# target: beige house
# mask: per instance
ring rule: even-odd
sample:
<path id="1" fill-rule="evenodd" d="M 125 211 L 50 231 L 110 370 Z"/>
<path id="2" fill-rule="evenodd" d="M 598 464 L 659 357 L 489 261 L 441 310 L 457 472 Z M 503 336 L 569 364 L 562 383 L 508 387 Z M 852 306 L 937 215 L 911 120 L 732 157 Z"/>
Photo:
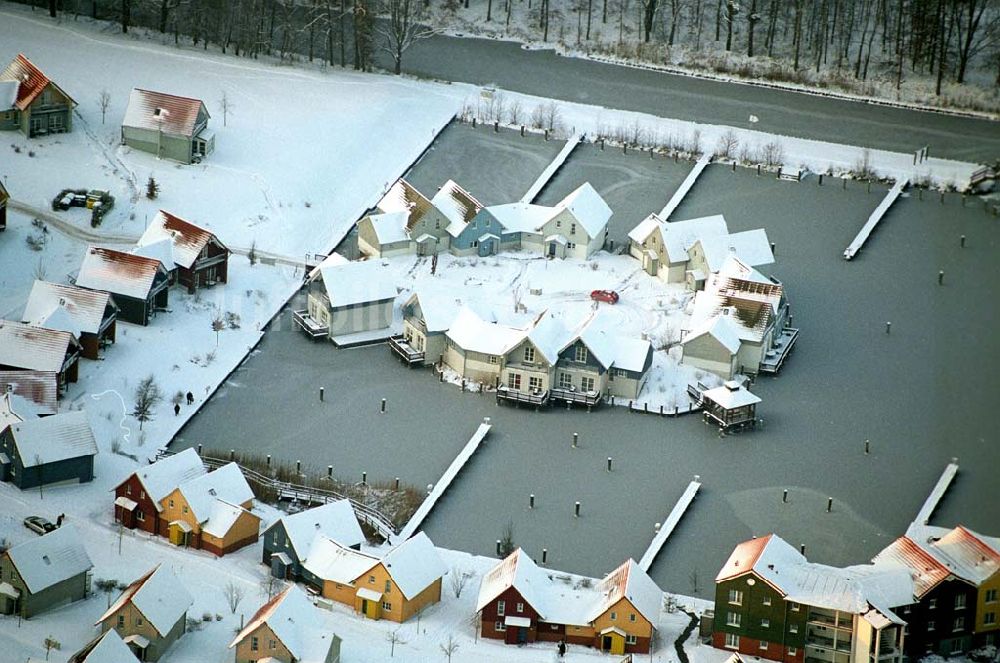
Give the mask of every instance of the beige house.
<path id="1" fill-rule="evenodd" d="M 328 338 L 338 344 L 357 339 L 386 338 L 392 334 L 389 329 L 393 322 L 393 305 L 398 292 L 396 286 L 383 274 L 379 261 L 350 262 L 334 253 L 311 272 L 307 280 L 307 309 L 293 312 L 295 323 L 312 338 Z"/>
<path id="2" fill-rule="evenodd" d="M 130 584 L 95 624 L 104 632 L 114 630 L 140 661 L 157 661 L 186 630 L 187 612 L 193 603 L 193 599 L 176 577 L 168 568 L 158 565 Z"/>
<path id="3" fill-rule="evenodd" d="M 450 221 L 428 199 L 405 180 L 401 179 L 393 184 L 376 206 L 376 211 L 364 217 L 358 224 L 358 242 L 361 253 L 366 256 L 379 258 L 415 252 L 421 255 L 427 255 L 449 248 L 449 237 L 447 230 Z"/>
<path id="4" fill-rule="evenodd" d="M 259 609 L 228 646 L 235 651 L 235 663 L 254 663 L 266 661 L 270 663 L 338 663 L 340 659 L 341 640 L 336 634 L 320 629 L 313 607 L 304 592 L 295 585 L 290 585 L 267 602 Z"/>
<path id="5" fill-rule="evenodd" d="M 446 332 L 452 325 L 461 307 L 457 299 L 440 296 L 427 292 L 414 292 L 402 306 L 403 322 L 403 330 L 402 339 L 397 339 L 394 348 L 412 364 L 430 365 L 443 361 L 446 345 Z"/>
<path id="6" fill-rule="evenodd" d="M 522 239 L 522 246 L 534 244 L 539 238 L 543 255 L 551 257 L 585 259 L 603 247 L 608 237 L 608 223 L 612 215 L 612 210 L 589 182 L 580 186 L 555 205 L 553 212 L 549 219 L 536 230 L 537 235 L 530 240 Z"/>
<path id="7" fill-rule="evenodd" d="M 527 330 L 514 328 L 484 320 L 469 308 L 463 307 L 446 333 L 444 360 L 446 366 L 460 375 L 463 379 L 488 385 L 496 385 L 503 374 L 506 354 L 523 339 Z"/>

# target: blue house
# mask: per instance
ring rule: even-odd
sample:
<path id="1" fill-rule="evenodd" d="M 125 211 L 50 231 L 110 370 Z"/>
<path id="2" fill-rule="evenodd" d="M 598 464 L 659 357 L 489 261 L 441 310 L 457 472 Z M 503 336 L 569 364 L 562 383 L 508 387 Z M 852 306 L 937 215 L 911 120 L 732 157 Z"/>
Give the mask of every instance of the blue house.
<path id="1" fill-rule="evenodd" d="M 262 563 L 270 567 L 273 577 L 296 579 L 302 577 L 302 566 L 306 561 L 317 535 L 332 539 L 344 546 L 358 551 L 365 538 L 349 500 L 340 500 L 286 516 L 277 521 L 264 532 Z"/>
<path id="2" fill-rule="evenodd" d="M 93 480 L 93 460 L 98 451 L 95 439 L 84 411 L 74 411 L 43 418 L 31 419 L 12 423 L 0 433 L 0 480 L 11 482 L 22 490 L 59 483 L 83 483 Z"/>

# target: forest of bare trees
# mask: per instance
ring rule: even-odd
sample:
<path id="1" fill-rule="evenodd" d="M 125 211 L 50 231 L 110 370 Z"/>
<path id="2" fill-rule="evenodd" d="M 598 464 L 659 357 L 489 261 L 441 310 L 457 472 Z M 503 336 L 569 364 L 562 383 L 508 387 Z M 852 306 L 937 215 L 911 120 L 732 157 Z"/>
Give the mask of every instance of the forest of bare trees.
<path id="1" fill-rule="evenodd" d="M 205 48 L 216 47 L 225 53 L 254 58 L 261 55 L 317 61 L 365 70 L 372 68 L 377 52 L 389 55 L 389 66 L 400 72 L 408 46 L 444 26 L 476 26 L 528 40 L 551 41 L 647 60 L 666 59 L 671 49 L 715 53 L 748 68 L 755 62 L 781 63 L 770 68 L 768 78 L 801 81 L 812 71 L 834 72 L 839 78 L 865 81 L 874 76 L 899 86 L 913 75 L 933 82 L 939 96 L 943 84 L 972 82 L 984 87 L 1000 86 L 1000 0 L 47 0 L 49 13 L 69 13 L 116 21 L 125 33 L 131 26 L 141 26 Z"/>

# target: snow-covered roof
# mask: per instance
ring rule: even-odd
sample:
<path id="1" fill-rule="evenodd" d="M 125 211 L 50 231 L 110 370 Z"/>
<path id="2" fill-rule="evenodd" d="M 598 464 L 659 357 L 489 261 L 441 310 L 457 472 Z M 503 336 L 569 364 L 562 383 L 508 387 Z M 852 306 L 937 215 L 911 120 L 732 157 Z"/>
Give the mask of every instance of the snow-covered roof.
<path id="1" fill-rule="evenodd" d="M 175 269 L 176 266 L 172 239 L 167 236 L 162 236 L 155 239 L 150 239 L 149 235 L 144 235 L 145 239 L 145 244 L 141 238 L 139 243 L 130 252 L 131 254 L 153 259 L 159 261 L 168 271 Z"/>
<path id="2" fill-rule="evenodd" d="M 25 322 L 37 326 L 60 329 L 74 333 L 78 336 L 80 332 L 96 334 L 100 329 L 109 303 L 114 303 L 107 292 L 96 291 L 70 285 L 35 280 L 21 319 Z M 51 326 L 65 320 L 64 315 L 69 317 L 69 324 L 73 329 Z"/>
<path id="3" fill-rule="evenodd" d="M 587 233 L 589 237 L 596 237 L 602 233 L 613 213 L 611 209 L 600 195 L 589 182 L 586 182 L 569 194 L 555 206 L 556 213 L 566 209 L 571 214 Z"/>
<path id="4" fill-rule="evenodd" d="M 97 454 L 98 450 L 94 435 L 85 412 L 78 410 L 41 418 L 28 419 L 11 425 L 11 433 L 23 466 L 29 467 Z"/>
<path id="5" fill-rule="evenodd" d="M 717 314 L 705 320 L 697 327 L 691 330 L 682 341 L 682 345 L 686 345 L 692 341 L 706 334 L 717 340 L 731 355 L 737 353 L 741 345 L 740 334 L 738 327 L 729 315 Z"/>
<path id="6" fill-rule="evenodd" d="M 327 256 L 315 267 L 308 273 L 307 281 L 311 282 L 317 278 L 320 274 L 322 269 L 346 264 L 350 261 L 340 254 L 333 252 Z"/>
<path id="7" fill-rule="evenodd" d="M 618 335 L 616 343 L 616 352 L 613 367 L 634 372 L 642 372 L 646 365 L 649 358 L 653 351 L 652 344 L 647 340 Z"/>
<path id="8" fill-rule="evenodd" d="M 697 240 L 713 236 L 724 235 L 728 233 L 728 227 L 723 215 L 714 215 L 687 220 L 666 222 L 661 225 L 662 237 L 670 263 L 686 262 L 689 258 L 687 251 Z"/>
<path id="9" fill-rule="evenodd" d="M 641 245 L 654 232 L 659 232 L 663 223 L 659 216 L 654 213 L 652 213 L 633 228 L 628 234 L 629 239 Z"/>
<path id="10" fill-rule="evenodd" d="M 432 204 L 450 222 L 446 231 L 454 237 L 458 236 L 465 227 L 483 207 L 471 194 L 452 180 L 448 180 L 431 199 Z"/>
<path id="11" fill-rule="evenodd" d="M 123 641 L 115 629 L 110 629 L 92 640 L 83 648 L 70 657 L 69 663 L 133 663 L 136 659 L 135 655 Z"/>
<path id="12" fill-rule="evenodd" d="M 337 636 L 319 628 L 312 604 L 307 596 L 298 586 L 293 584 L 276 595 L 259 609 L 229 645 L 232 649 L 265 623 L 295 659 L 304 663 L 319 663 L 324 660 L 332 642 Z M 269 659 L 260 659 L 261 662 Z"/>
<path id="13" fill-rule="evenodd" d="M 97 625 L 111 617 L 127 604 L 131 603 L 157 631 L 161 637 L 167 635 L 180 619 L 184 618 L 185 614 L 194 602 L 193 598 L 169 568 L 159 564 L 130 584 L 113 604 L 94 624 Z"/>
<path id="14" fill-rule="evenodd" d="M 10 106 L 3 107 L 5 109 L 15 107 L 22 111 L 26 110 L 37 97 L 44 91 L 45 87 L 51 84 L 70 101 L 73 106 L 77 104 L 60 88 L 56 85 L 36 66 L 23 55 L 19 53 L 15 58 L 0 74 L 0 81 L 17 82 L 16 95 Z M 2 101 L 8 101 L 10 96 L 9 85 L 3 93 Z"/>
<path id="15" fill-rule="evenodd" d="M 407 305 L 412 305 L 415 301 L 419 306 L 427 332 L 432 333 L 448 331 L 462 307 L 460 302 L 451 296 L 443 296 L 428 290 L 417 290 L 407 301 Z"/>
<path id="16" fill-rule="evenodd" d="M 407 228 L 408 212 L 388 212 L 390 213 L 375 214 L 368 217 L 371 223 L 377 239 L 380 245 L 406 241 L 410 240 Z"/>
<path id="17" fill-rule="evenodd" d="M 217 501 L 221 500 L 232 505 L 241 505 L 252 500 L 254 496 L 253 492 L 238 465 L 233 461 L 215 470 L 184 482 L 177 486 L 198 522 L 203 523 L 207 521 L 214 515 L 220 515 L 227 518 L 232 514 L 217 514 Z"/>
<path id="18" fill-rule="evenodd" d="M 189 137 L 193 137 L 200 111 L 204 110 L 206 116 L 210 116 L 207 109 L 201 100 L 135 88 L 131 91 L 128 104 L 123 121 L 123 126 L 149 130 Z"/>
<path id="19" fill-rule="evenodd" d="M 420 532 L 392 549 L 382 558 L 381 562 L 406 599 L 411 599 L 445 574 L 447 570 L 436 549 L 425 533 Z"/>
<path id="20" fill-rule="evenodd" d="M 154 463 L 138 469 L 134 473 L 143 486 L 149 498 L 160 508 L 159 502 L 180 485 L 195 478 L 206 474 L 206 469 L 194 448 L 188 448 L 178 453 L 164 458 Z"/>
<path id="21" fill-rule="evenodd" d="M 397 293 L 396 286 L 385 273 L 378 261 L 361 261 L 333 265 L 321 266 L 318 270 L 332 307 L 336 308 L 395 299 Z"/>
<path id="22" fill-rule="evenodd" d="M 220 539 L 225 537 L 242 514 L 246 513 L 253 515 L 250 511 L 238 505 L 230 503 L 221 499 L 216 499 L 212 505 L 210 514 L 202 529 L 202 532 Z"/>
<path id="23" fill-rule="evenodd" d="M 303 567 L 318 578 L 342 584 L 349 584 L 380 562 L 378 558 L 352 549 L 337 542 L 323 535 L 315 536 Z"/>
<path id="24" fill-rule="evenodd" d="M 736 255 L 749 266 L 756 266 L 772 264 L 774 259 L 765 229 L 756 229 L 729 234 L 699 237 L 696 243 L 700 243 L 710 272 L 717 272 L 722 266 L 724 260 L 730 255 Z"/>
<path id="25" fill-rule="evenodd" d="M 169 253 L 163 250 L 163 264 L 170 270 L 175 265 L 187 269 L 192 267 L 207 244 L 213 241 L 221 243 L 213 233 L 197 225 L 162 210 L 159 210 L 137 243 L 137 248 L 132 252 L 141 255 L 150 255 L 139 251 L 144 248 L 151 250 L 153 245 L 166 241 L 169 247 Z M 154 255 L 149 257 L 159 257 Z"/>
<path id="26" fill-rule="evenodd" d="M 469 308 L 464 305 L 455 318 L 446 335 L 456 345 L 466 351 L 492 355 L 504 355 L 525 337 L 525 331 L 490 322 L 485 321 Z"/>
<path id="27" fill-rule="evenodd" d="M 56 371 L 6 370 L 2 370 L 0 374 L 0 393 L 12 393 L 16 398 L 12 401 L 15 406 L 15 411 L 20 414 L 31 414 L 38 415 L 54 414 L 57 410 L 58 377 Z M 18 410 L 18 400 L 22 401 L 21 408 L 27 410 L 23 413 Z M 24 405 L 30 406 L 25 409 Z"/>
<path id="28" fill-rule="evenodd" d="M 71 350 L 79 347 L 79 343 L 71 333 L 65 331 L 42 328 L 7 320 L 0 320 L 0 365 L 34 371 L 61 372 L 67 353 Z"/>
<path id="29" fill-rule="evenodd" d="M 766 277 L 736 254 L 731 253 L 724 258 L 721 266 L 717 271 L 717 275 L 720 282 L 726 279 L 736 279 L 742 281 L 772 285 L 781 285 L 775 283 L 775 281 Z"/>
<path id="30" fill-rule="evenodd" d="M 518 593 L 544 620 L 547 616 L 546 611 L 548 601 L 548 595 L 551 589 L 551 581 L 548 577 L 521 548 L 517 549 L 483 576 L 480 586 L 476 611 L 480 611 L 504 592 L 513 587 Z"/>
<path id="31" fill-rule="evenodd" d="M 908 570 L 913 580 L 914 586 L 914 597 L 918 600 L 922 598 L 941 582 L 948 578 L 954 572 L 933 555 L 926 551 L 917 543 L 907 536 L 903 536 L 898 538 L 874 557 L 873 562 L 876 566 L 885 567 L 902 567 Z"/>
<path id="32" fill-rule="evenodd" d="M 908 536 L 926 552 L 930 554 L 952 571 L 956 575 L 978 585 L 995 575 L 1000 569 L 1000 551 L 991 546 L 989 538 L 960 525 L 950 530 L 946 530 L 943 534 L 924 532 L 919 536 L 917 532 L 909 531 Z"/>
<path id="33" fill-rule="evenodd" d="M 553 208 L 545 206 L 520 202 L 489 206 L 485 210 L 500 223 L 503 229 L 509 233 L 517 232 L 528 233 L 535 233 L 553 216 Z"/>
<path id="34" fill-rule="evenodd" d="M 691 317 L 689 323 L 692 329 L 699 329 L 719 316 L 728 316 L 742 341 L 761 342 L 774 319 L 774 310 L 770 301 L 761 301 L 757 299 L 745 298 L 734 292 L 728 294 L 719 292 L 710 279 L 705 290 L 696 292 Z"/>
<path id="35" fill-rule="evenodd" d="M 65 524 L 57 529 L 42 536 L 28 540 L 7 550 L 7 554 L 30 593 L 35 594 L 62 581 L 86 572 L 92 568 L 93 564 L 81 542 L 83 538 L 72 524 Z"/>
<path id="36" fill-rule="evenodd" d="M 593 621 L 616 605 L 620 600 L 625 599 L 656 628 L 663 600 L 663 592 L 637 564 L 633 559 L 629 559 L 610 573 L 598 584 L 597 589 L 601 596 L 601 601 L 592 609 L 590 621 Z"/>
<path id="37" fill-rule="evenodd" d="M 18 413 L 15 407 L 14 401 L 15 397 L 13 393 L 0 392 L 0 433 L 4 432 L 8 426 L 24 421 L 26 417 Z"/>
<path id="38" fill-rule="evenodd" d="M 621 335 L 615 331 L 617 322 L 608 315 L 602 315 L 598 313 L 591 316 L 585 321 L 576 337 L 584 343 L 595 358 L 606 368 L 618 368 L 640 373 L 646 365 L 647 360 L 652 352 L 652 344 L 647 340 L 637 339 Z M 575 341 L 574 337 L 560 349 L 560 353 Z"/>
<path id="39" fill-rule="evenodd" d="M 114 294 L 132 297 L 138 299 L 145 299 L 153 285 L 157 274 L 166 270 L 159 260 L 105 248 L 91 246 L 87 249 L 76 280 L 76 285 L 93 290 L 103 290 Z"/>
<path id="40" fill-rule="evenodd" d="M 411 229 L 432 207 L 431 201 L 405 180 L 401 178 L 391 186 L 376 206 L 383 213 L 404 213 L 404 228 Z"/>
<path id="41" fill-rule="evenodd" d="M 559 354 L 573 336 L 572 332 L 557 318 L 546 311 L 539 316 L 528 332 L 527 337 L 538 350 L 549 364 L 555 364 L 558 360 Z"/>
<path id="42" fill-rule="evenodd" d="M 721 386 L 704 391 L 702 395 L 704 399 L 710 400 L 722 407 L 726 409 L 731 409 L 759 403 L 761 399 L 735 381 L 728 381 Z"/>
<path id="43" fill-rule="evenodd" d="M 282 524 L 289 540 L 299 559 L 306 559 L 315 538 L 320 535 L 330 538 L 348 547 L 363 543 L 365 539 L 350 501 L 343 499 L 282 517 L 278 522 Z"/>

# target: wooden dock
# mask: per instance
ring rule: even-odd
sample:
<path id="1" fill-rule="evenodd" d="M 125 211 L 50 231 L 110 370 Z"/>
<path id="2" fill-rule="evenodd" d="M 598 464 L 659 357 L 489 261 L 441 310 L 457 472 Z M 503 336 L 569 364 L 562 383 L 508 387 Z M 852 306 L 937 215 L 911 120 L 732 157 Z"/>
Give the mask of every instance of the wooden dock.
<path id="1" fill-rule="evenodd" d="M 394 542 L 403 542 L 413 536 L 460 471 L 478 448 L 490 431 L 492 427 L 487 418 L 479 427 L 473 436 L 452 462 L 410 519 L 400 532 L 398 537 L 394 537 Z"/>
<path id="2" fill-rule="evenodd" d="M 669 217 L 676 209 L 693 186 L 695 182 L 707 166 L 712 161 L 712 154 L 706 153 L 700 157 L 679 187 L 659 214 L 659 218 L 663 221 L 667 221 Z"/>
<path id="3" fill-rule="evenodd" d="M 864 225 L 851 243 L 844 251 L 843 256 L 845 260 L 850 260 L 859 252 L 874 230 L 891 206 L 898 198 L 909 182 L 909 178 L 899 178 L 879 205 L 872 213 Z"/>
<path id="4" fill-rule="evenodd" d="M 957 459 L 953 459 L 946 467 L 935 486 L 926 499 L 913 522 L 916 525 L 927 525 L 934 511 L 944 496 L 957 474 L 959 467 L 957 463 Z"/>
<path id="5" fill-rule="evenodd" d="M 525 203 L 532 203 L 556 173 L 560 169 L 581 140 L 581 134 L 577 133 L 570 137 L 563 148 L 529 188 L 525 194 L 521 198 L 520 202 Z"/>
<path id="6" fill-rule="evenodd" d="M 638 563 L 639 567 L 648 572 L 650 567 L 669 537 L 692 502 L 701 486 L 697 476 L 688 486 L 662 525 Z"/>

